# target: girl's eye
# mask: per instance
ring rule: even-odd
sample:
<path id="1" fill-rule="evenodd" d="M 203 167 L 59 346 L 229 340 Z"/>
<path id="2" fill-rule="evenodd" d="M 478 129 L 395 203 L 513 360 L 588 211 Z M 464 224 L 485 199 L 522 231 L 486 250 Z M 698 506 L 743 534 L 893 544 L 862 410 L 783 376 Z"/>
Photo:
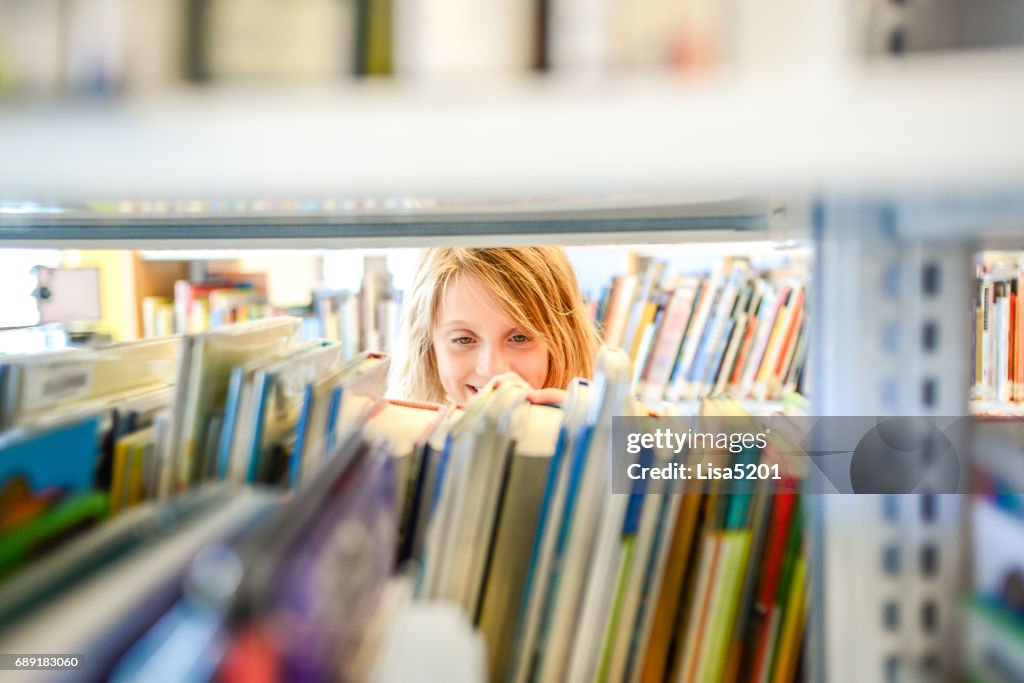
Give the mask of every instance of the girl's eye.
<path id="1" fill-rule="evenodd" d="M 466 336 L 460 336 L 452 339 L 452 343 L 459 345 L 467 345 L 473 343 L 474 340 L 470 337 Z"/>
<path id="2" fill-rule="evenodd" d="M 510 337 L 510 340 L 514 343 L 520 344 L 529 342 L 531 340 L 526 335 L 520 334 L 515 334 Z"/>

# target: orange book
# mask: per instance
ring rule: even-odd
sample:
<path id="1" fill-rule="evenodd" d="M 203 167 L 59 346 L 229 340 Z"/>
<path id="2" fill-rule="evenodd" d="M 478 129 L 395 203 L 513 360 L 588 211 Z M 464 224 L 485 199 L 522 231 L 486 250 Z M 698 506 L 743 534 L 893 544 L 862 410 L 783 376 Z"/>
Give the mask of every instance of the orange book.
<path id="1" fill-rule="evenodd" d="M 785 360 L 791 345 L 795 343 L 795 332 L 799 329 L 803 314 L 803 306 L 804 292 L 802 288 L 797 292 L 795 302 L 792 302 L 793 314 L 789 321 L 789 325 L 785 332 L 777 363 L 773 373 L 777 376 L 781 373 Z"/>
<path id="2" fill-rule="evenodd" d="M 774 372 L 769 378 L 769 386 L 768 395 L 777 396 L 786 377 L 790 366 L 793 360 L 794 354 L 804 327 L 803 322 L 804 310 L 801 301 L 795 312 L 779 355 L 778 361 Z"/>
<path id="3" fill-rule="evenodd" d="M 774 372 L 779 356 L 779 351 L 784 340 L 785 332 L 788 328 L 788 324 L 794 316 L 794 308 L 788 304 L 780 307 L 776 315 L 766 347 L 756 374 L 756 378 L 753 390 L 754 399 L 764 400 L 768 382 Z M 797 291 L 789 293 L 789 302 L 793 301 Z"/>
<path id="4" fill-rule="evenodd" d="M 1016 352 L 1016 373 L 1015 392 L 1016 400 L 1020 401 L 1024 401 L 1024 297 L 1019 290 L 1024 280 L 1024 272 L 1018 279 L 1018 295 L 1016 301 L 1015 332 Z"/>

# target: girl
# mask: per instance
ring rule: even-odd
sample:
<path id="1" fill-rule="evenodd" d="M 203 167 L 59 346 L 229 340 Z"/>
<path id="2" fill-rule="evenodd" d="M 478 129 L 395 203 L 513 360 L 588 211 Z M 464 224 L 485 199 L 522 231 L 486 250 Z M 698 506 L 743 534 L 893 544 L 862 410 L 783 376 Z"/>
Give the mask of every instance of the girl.
<path id="1" fill-rule="evenodd" d="M 558 247 L 525 247 L 517 248 L 429 248 L 422 257 L 412 287 L 406 299 L 401 340 L 393 358 L 388 392 L 392 397 L 438 403 L 448 399 L 464 405 L 495 376 L 514 371 L 536 390 L 530 397 L 536 402 L 562 402 L 568 382 L 575 377 L 591 377 L 599 339 L 586 313 L 575 275 L 564 250 Z"/>

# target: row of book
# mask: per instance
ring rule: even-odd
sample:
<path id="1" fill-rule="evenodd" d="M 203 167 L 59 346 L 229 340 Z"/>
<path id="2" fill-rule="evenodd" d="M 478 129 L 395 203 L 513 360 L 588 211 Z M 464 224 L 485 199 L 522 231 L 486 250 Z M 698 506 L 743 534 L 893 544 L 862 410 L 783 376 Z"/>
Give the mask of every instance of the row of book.
<path id="1" fill-rule="evenodd" d="M 972 398 L 983 401 L 992 401 L 1003 404 L 1024 401 L 1024 300 L 1021 296 L 1020 283 L 1024 281 L 1024 258 L 1016 263 L 991 267 L 979 266 L 970 322 L 970 344 L 972 352 Z"/>
<path id="2" fill-rule="evenodd" d="M 577 1 L 472 3 L 371 0 L 310 0 L 300 3 L 280 3 L 269 0 L 213 0 L 197 5 L 181 0 L 154 0 L 144 9 L 127 0 L 81 0 L 69 6 L 58 0 L 42 0 L 34 3 L 0 2 L 0 56 L 6 76 L 0 87 L 51 94 L 64 91 L 106 96 L 123 88 L 153 88 L 191 80 L 255 78 L 311 80 L 363 75 L 414 74 L 516 73 L 541 68 L 565 69 L 627 67 L 702 67 L 717 56 L 718 31 L 728 25 L 714 19 L 725 10 L 714 10 L 703 0 L 669 3 L 662 1 L 581 3 Z"/>
<path id="3" fill-rule="evenodd" d="M 692 400 L 708 396 L 730 396 L 738 399 L 773 400 L 791 392 L 805 393 L 809 329 L 803 282 L 789 274 L 757 273 L 744 259 L 727 259 L 717 271 L 707 277 L 667 277 L 664 262 L 654 260 L 643 273 L 617 276 L 599 299 L 593 313 L 605 343 L 625 349 L 632 361 L 637 395 L 647 402 Z"/>
<path id="4" fill-rule="evenodd" d="M 152 296 L 144 297 L 142 303 L 143 337 L 150 338 L 197 332 L 233 323 L 259 319 L 281 313 L 268 304 L 266 278 L 263 274 L 239 274 L 221 274 L 215 278 L 197 283 L 181 280 L 175 283 L 173 297 Z"/>
<path id="5" fill-rule="evenodd" d="M 412 670 L 435 671 L 441 680 L 482 681 L 483 645 L 450 611 L 410 608 L 408 583 L 391 580 L 396 554 L 399 489 L 407 475 L 388 426 L 403 419 L 373 397 L 383 393 L 387 359 L 369 354 L 344 363 L 337 342 L 298 340 L 299 320 L 281 317 L 166 339 L 3 359 L 0 403 L 4 427 L 0 441 L 0 486 L 4 491 L 0 531 L 0 648 L 7 652 L 88 652 L 73 675 L 77 680 L 296 680 L 403 680 L 396 662 L 416 660 Z M 458 665 L 432 657 L 417 642 L 456 652 Z M 44 680 L 48 674 L 24 672 L 26 680 Z"/>
<path id="6" fill-rule="evenodd" d="M 605 348 L 599 359 L 596 382 L 575 381 L 562 410 L 525 403 L 526 385 L 505 381 L 480 393 L 453 424 L 442 416 L 421 432 L 413 468 L 433 492 L 434 511 L 422 540 L 414 529 L 412 548 L 423 547 L 416 589 L 421 598 L 455 601 L 479 628 L 488 646 L 490 681 L 791 681 L 798 676 L 809 595 L 799 497 L 791 470 L 782 493 L 757 484 L 742 492 L 715 487 L 707 493 L 665 480 L 637 481 L 628 494 L 608 495 L 612 469 L 612 416 L 648 414 L 630 395 L 631 374 L 625 353 Z M 750 463 L 771 463 L 779 456 L 772 447 L 743 454 Z M 736 403 L 706 402 L 706 413 L 743 415 Z M 646 462 L 663 465 L 688 456 L 648 450 Z"/>
<path id="7" fill-rule="evenodd" d="M 389 359 L 373 353 L 345 363 L 335 341 L 299 341 L 299 320 L 282 316 L 162 340 L 6 359 L 3 367 L 1 479 L 11 509 L 0 532 L 5 580 L 0 586 L 0 648 L 9 651 L 89 652 L 85 678 L 146 681 L 153 677 L 241 680 L 274 671 L 271 681 L 309 675 L 324 679 L 369 680 L 396 661 L 377 652 L 419 651 L 421 673 L 457 660 L 468 680 L 482 680 L 485 660 L 491 680 L 562 680 L 579 674 L 604 680 L 744 680 L 749 669 L 765 680 L 792 680 L 800 658 L 807 585 L 796 495 L 679 493 L 653 484 L 627 495 L 607 496 L 612 416 L 634 413 L 627 357 L 620 351 L 603 350 L 595 383 L 575 382 L 564 409 L 529 404 L 526 384 L 504 377 L 463 409 L 380 400 Z M 423 651 L 391 624 L 407 618 L 387 580 L 396 563 L 416 573 L 416 595 L 457 602 L 480 631 L 486 651 L 465 631 L 456 660 L 438 657 L 451 643 Z M 421 619 L 417 642 L 446 632 Z M 736 410 L 727 404 L 708 404 L 708 410 Z"/>
<path id="8" fill-rule="evenodd" d="M 301 335 L 305 339 L 323 339 L 340 342 L 342 358 L 352 359 L 364 350 L 387 351 L 394 348 L 400 327 L 401 293 L 392 290 L 388 272 L 367 272 L 358 291 L 318 289 L 311 293 L 312 303 L 308 308 L 282 309 L 268 304 L 266 277 L 263 273 L 222 274 L 199 283 L 182 280 L 175 283 L 173 299 L 159 296 L 144 297 L 142 305 L 144 339 L 178 334 L 197 333 L 231 324 L 289 314 L 302 317 Z"/>
<path id="9" fill-rule="evenodd" d="M 309 334 L 342 343 L 344 357 L 350 358 L 362 351 L 392 351 L 396 346 L 401 325 L 401 311 L 402 293 L 394 290 L 391 284 L 391 276 L 385 271 L 365 273 L 360 291 L 319 289 L 313 292 L 313 308 Z"/>

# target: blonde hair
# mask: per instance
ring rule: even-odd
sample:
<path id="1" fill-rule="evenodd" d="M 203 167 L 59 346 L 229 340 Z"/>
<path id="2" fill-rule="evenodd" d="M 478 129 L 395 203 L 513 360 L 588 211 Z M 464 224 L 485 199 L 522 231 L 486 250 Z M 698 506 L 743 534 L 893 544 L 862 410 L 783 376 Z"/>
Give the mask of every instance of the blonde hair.
<path id="1" fill-rule="evenodd" d="M 393 397 L 440 403 L 447 399 L 441 382 L 432 340 L 437 314 L 448 284 L 462 274 L 475 276 L 506 309 L 525 334 L 544 343 L 548 351 L 549 361 L 544 387 L 566 388 L 573 377 L 591 378 L 599 339 L 586 313 L 576 277 L 565 251 L 560 246 L 505 248 L 431 248 L 422 255 L 411 289 L 405 297 L 402 329 L 398 346 L 392 358 L 388 394 Z"/>

